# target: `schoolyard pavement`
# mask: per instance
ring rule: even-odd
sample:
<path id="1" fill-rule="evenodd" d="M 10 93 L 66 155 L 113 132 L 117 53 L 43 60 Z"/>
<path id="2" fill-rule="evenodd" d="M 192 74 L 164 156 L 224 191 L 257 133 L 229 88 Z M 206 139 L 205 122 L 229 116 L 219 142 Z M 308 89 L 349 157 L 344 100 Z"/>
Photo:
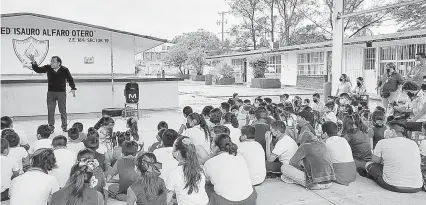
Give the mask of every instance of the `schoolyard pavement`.
<path id="1" fill-rule="evenodd" d="M 277 179 L 267 179 L 262 185 L 255 187 L 258 194 L 257 205 L 312 204 L 317 205 L 334 204 L 344 205 L 348 204 L 371 205 L 387 204 L 404 205 L 419 205 L 426 204 L 426 192 L 421 192 L 414 194 L 404 194 L 391 192 L 383 189 L 374 182 L 361 176 L 357 176 L 357 180 L 348 186 L 344 186 L 335 184 L 330 188 L 326 190 L 312 191 L 294 184 L 287 184 Z M 158 122 L 165 121 L 169 124 L 169 128 L 178 129 L 183 120 L 182 112 L 182 108 L 187 105 L 192 106 L 195 112 L 200 112 L 205 105 L 212 105 L 216 107 L 222 102 L 228 99 L 234 93 L 239 93 L 242 99 L 248 98 L 253 101 L 254 97 L 261 95 L 271 97 L 274 101 L 278 101 L 281 94 L 286 93 L 292 96 L 297 95 L 303 98 L 311 98 L 312 94 L 317 92 L 322 95 L 322 90 L 307 90 L 299 88 L 290 87 L 286 87 L 279 89 L 258 89 L 235 85 L 227 86 L 207 86 L 202 82 L 184 81 L 179 83 L 179 99 L 180 103 L 179 108 L 163 110 L 141 110 L 142 116 L 138 122 L 141 139 L 145 145 L 145 149 L 150 145 L 155 142 L 156 129 Z M 34 117 L 15 117 L 15 127 L 26 132 L 30 142 L 36 141 L 36 130 L 39 125 L 47 123 L 47 116 L 38 116 Z M 83 122 L 85 130 L 96 123 L 101 116 L 101 113 L 89 113 L 87 114 L 69 114 L 70 125 L 76 122 Z M 125 120 L 121 118 L 115 118 L 116 124 L 113 130 L 120 131 L 126 131 Z M 126 203 L 110 199 L 108 205 L 123 205 Z M 58 125 L 52 137 L 63 133 Z M 369 107 L 373 107 L 379 102 L 371 101 Z M 60 116 L 56 115 L 56 123 L 60 125 Z M 8 204 L 8 202 L 2 203 L 0 204 Z"/>

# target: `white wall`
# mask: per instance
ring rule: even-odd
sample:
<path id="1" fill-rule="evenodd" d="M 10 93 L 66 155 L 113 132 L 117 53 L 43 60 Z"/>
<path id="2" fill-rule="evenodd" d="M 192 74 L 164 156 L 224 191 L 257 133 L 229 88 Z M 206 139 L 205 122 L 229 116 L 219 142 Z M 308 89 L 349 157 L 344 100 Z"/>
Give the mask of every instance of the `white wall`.
<path id="1" fill-rule="evenodd" d="M 15 17 L 5 17 L 1 19 L 2 29 L 1 60 L 1 74 L 29 74 L 34 73 L 30 70 L 23 67 L 21 62 L 15 53 L 12 41 L 14 39 L 19 40 L 23 40 L 31 36 L 40 41 L 49 40 L 49 47 L 46 57 L 42 63 L 42 65 L 50 63 L 50 58 L 55 55 L 61 57 L 63 61 L 63 65 L 69 68 L 72 74 L 86 74 L 99 73 L 106 74 L 111 72 L 111 63 L 110 42 L 105 42 L 105 39 L 110 40 L 110 32 L 103 30 L 43 18 L 30 16 L 19 16 Z M 113 33 L 113 43 L 114 63 L 115 73 L 124 73 L 129 74 L 134 73 L 135 60 L 134 59 L 134 37 L 117 33 Z M 15 28 L 32 28 L 40 31 L 39 35 L 19 35 L 13 32 Z M 49 29 L 50 33 L 54 29 L 68 31 L 70 36 L 53 36 L 43 35 L 43 29 Z M 81 37 L 71 35 L 73 30 L 85 30 L 93 32 L 93 36 Z M 84 64 L 84 57 L 94 57 L 94 64 Z M 29 44 L 18 49 L 18 53 L 25 54 L 25 48 L 29 46 Z M 103 42 L 87 42 L 93 39 L 98 40 L 102 39 Z M 38 52 L 41 55 L 46 51 L 39 47 Z M 11 29 L 9 34 L 6 33 L 6 27 Z M 78 38 L 86 40 L 84 42 L 78 42 Z"/>
<path id="2" fill-rule="evenodd" d="M 287 52 L 289 53 L 282 54 L 281 57 L 281 67 L 282 65 L 281 74 L 281 84 L 284 85 L 296 86 L 297 80 L 297 53 L 295 52 Z"/>

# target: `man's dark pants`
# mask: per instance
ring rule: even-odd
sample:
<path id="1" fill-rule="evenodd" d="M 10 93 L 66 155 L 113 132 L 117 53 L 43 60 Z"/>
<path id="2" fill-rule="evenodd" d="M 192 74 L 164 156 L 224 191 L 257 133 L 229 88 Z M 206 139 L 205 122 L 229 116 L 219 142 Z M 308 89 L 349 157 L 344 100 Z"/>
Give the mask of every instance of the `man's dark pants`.
<path id="1" fill-rule="evenodd" d="M 48 91 L 47 96 L 48 119 L 48 124 L 54 127 L 55 121 L 55 113 L 56 105 L 58 104 L 60 115 L 61 113 L 61 119 L 62 123 L 61 127 L 64 128 L 62 129 L 67 128 L 67 122 L 66 103 L 66 92 L 56 92 Z"/>

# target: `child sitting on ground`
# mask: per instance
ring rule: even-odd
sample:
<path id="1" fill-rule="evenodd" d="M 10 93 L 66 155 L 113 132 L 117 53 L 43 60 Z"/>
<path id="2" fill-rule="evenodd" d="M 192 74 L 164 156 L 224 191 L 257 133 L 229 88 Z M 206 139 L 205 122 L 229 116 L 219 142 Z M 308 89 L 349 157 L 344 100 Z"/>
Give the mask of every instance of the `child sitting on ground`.
<path id="1" fill-rule="evenodd" d="M 14 159 L 17 164 L 21 174 L 24 170 L 24 167 L 29 166 L 29 161 L 28 154 L 27 150 L 23 147 L 17 146 L 19 145 L 19 141 L 20 139 L 17 133 L 13 132 L 8 132 L 8 133 L 4 138 L 8 141 L 9 147 L 8 157 Z"/>
<path id="2" fill-rule="evenodd" d="M 81 140 L 80 142 L 81 137 L 80 133 L 77 127 L 73 127 L 68 130 L 68 137 L 69 139 L 67 143 L 67 149 L 77 154 L 80 150 L 85 149 L 84 143 Z M 86 135 L 84 139 L 86 139 L 87 135 Z"/>
<path id="3" fill-rule="evenodd" d="M 130 141 L 130 137 L 125 134 L 127 133 L 121 132 L 117 132 L 116 134 L 117 142 L 118 146 L 115 146 L 112 152 L 108 152 L 105 157 L 106 157 L 106 161 L 112 166 L 116 163 L 116 161 L 122 158 L 122 146 L 125 141 Z"/>
<path id="4" fill-rule="evenodd" d="M 78 137 L 77 141 L 81 142 L 85 140 L 87 136 L 87 133 L 84 133 L 83 130 L 84 128 L 82 123 L 81 122 L 77 122 L 73 124 L 72 128 L 77 128 L 79 133 L 79 139 Z"/>
<path id="5" fill-rule="evenodd" d="M 108 149 L 104 151 L 102 148 L 97 152 L 102 152 L 100 153 L 105 154 L 106 151 L 112 149 L 113 147 L 111 143 L 110 143 L 113 136 L 113 128 L 115 124 L 114 120 L 110 117 L 103 117 L 95 126 L 94 128 L 96 129 L 98 133 L 99 139 L 100 144 L 101 144 L 105 145 Z"/>
<path id="6" fill-rule="evenodd" d="M 77 157 L 77 153 L 74 152 L 67 149 L 67 140 L 65 136 L 60 135 L 55 137 L 54 137 L 52 141 L 52 146 L 54 149 L 54 153 L 56 160 L 56 162 L 57 166 L 49 172 L 49 176 L 50 175 L 54 176 L 57 180 L 60 188 L 65 187 L 66 183 L 69 178 L 71 168 L 72 168 L 75 163 Z"/>
<path id="7" fill-rule="evenodd" d="M 40 125 L 37 130 L 37 138 L 38 140 L 33 143 L 30 147 L 30 148 L 28 152 L 29 154 L 33 154 L 37 149 L 44 148 L 51 148 L 52 140 L 50 139 L 49 138 L 53 131 L 49 126 L 50 125 Z"/>
<path id="8" fill-rule="evenodd" d="M 167 204 L 167 192 L 164 180 L 159 177 L 160 173 L 161 165 L 157 160 L 154 154 L 150 153 L 145 153 L 137 158 L 136 166 L 141 175 L 139 179 L 127 189 L 127 204 Z"/>
<path id="9" fill-rule="evenodd" d="M 168 176 L 170 172 L 178 166 L 178 161 L 174 158 L 172 153 L 173 149 L 173 145 L 174 141 L 178 138 L 178 134 L 175 130 L 171 129 L 168 129 L 163 133 L 162 138 L 162 147 L 155 150 L 153 152 L 157 158 L 158 162 L 162 163 L 161 175 L 159 176 L 163 179 L 167 179 Z"/>
<path id="10" fill-rule="evenodd" d="M 91 149 L 95 154 L 95 160 L 96 158 L 99 163 L 99 166 L 104 172 L 108 170 L 109 170 L 110 166 L 109 165 L 106 161 L 105 155 L 100 153 L 97 151 L 99 147 L 99 135 L 95 129 L 93 128 L 89 128 L 88 134 L 86 139 L 84 142 L 85 147 Z"/>
<path id="11" fill-rule="evenodd" d="M 109 195 L 114 198 L 120 201 L 127 201 L 127 189 L 140 178 L 140 174 L 136 170 L 136 159 L 135 157 L 137 153 L 138 149 L 138 144 L 134 141 L 124 141 L 122 147 L 122 151 L 123 157 L 116 162 L 113 167 L 107 175 L 107 182 L 111 180 L 113 176 L 119 175 L 119 184 L 112 184 L 108 187 Z"/>
<path id="12" fill-rule="evenodd" d="M 162 133 L 163 135 L 164 131 L 168 129 L 168 124 L 166 122 L 162 121 L 157 125 L 157 128 L 158 132 L 156 136 L 157 142 L 153 143 L 148 149 L 149 152 L 153 152 L 156 149 L 161 147 L 162 137 Z"/>
<path id="13" fill-rule="evenodd" d="M 384 133 L 386 129 L 385 122 L 385 113 L 379 110 L 380 111 L 374 111 L 372 115 L 372 121 L 373 127 L 368 129 L 368 135 L 370 139 L 370 144 L 372 147 L 370 148 L 374 149 L 376 145 L 380 140 L 384 139 Z"/>
<path id="14" fill-rule="evenodd" d="M 92 150 L 87 148 L 82 150 L 77 154 L 77 162 L 78 164 L 85 163 L 91 163 L 93 166 L 93 171 L 94 181 L 97 182 L 96 185 L 92 185 L 94 190 L 96 190 L 103 195 L 104 199 L 104 205 L 107 205 L 108 197 L 108 193 L 106 185 L 106 179 L 105 175 L 103 171 L 99 166 L 99 162 L 95 159 L 95 152 Z M 67 185 L 71 183 L 72 182 L 68 182 Z"/>
<path id="15" fill-rule="evenodd" d="M 12 178 L 13 178 L 19 175 L 19 168 L 16 162 L 15 163 L 15 159 L 8 156 L 9 150 L 9 144 L 7 140 L 2 138 L 1 141 L 1 201 L 4 201 L 9 200 L 9 190 L 11 183 Z"/>
<path id="16" fill-rule="evenodd" d="M 182 132 L 187 128 L 186 125 L 187 121 L 187 117 L 192 113 L 193 113 L 193 109 L 189 106 L 185 106 L 183 109 L 183 114 L 184 118 L 181 125 L 180 129 L 178 130 L 178 134 L 184 133 Z"/>
<path id="17" fill-rule="evenodd" d="M 127 127 L 129 132 L 131 136 L 130 136 L 131 138 L 129 139 L 136 141 L 138 143 L 139 143 L 139 139 L 138 128 L 137 120 L 134 118 L 128 118 L 127 120 L 126 127 Z"/>
<path id="18" fill-rule="evenodd" d="M 252 126 L 243 126 L 241 129 L 240 139 L 241 143 L 238 147 L 238 151 L 245 159 L 247 163 L 247 166 L 249 170 L 252 183 L 253 186 L 261 184 L 265 180 L 266 174 L 265 152 L 262 147 L 259 143 L 255 141 L 255 128 Z"/>
<path id="19" fill-rule="evenodd" d="M 335 112 L 334 114 L 335 107 L 335 103 L 331 101 L 330 101 L 325 104 L 325 111 L 322 122 L 324 123 L 325 122 L 329 121 L 333 122 L 337 124 L 337 118 Z"/>
<path id="20" fill-rule="evenodd" d="M 7 130 L 12 130 L 16 132 L 20 138 L 19 145 L 23 147 L 27 150 L 29 150 L 30 146 L 29 145 L 27 136 L 24 132 L 13 127 L 13 119 L 8 116 L 4 116 L 2 117 L 1 118 L 1 129 L 2 131 Z"/>

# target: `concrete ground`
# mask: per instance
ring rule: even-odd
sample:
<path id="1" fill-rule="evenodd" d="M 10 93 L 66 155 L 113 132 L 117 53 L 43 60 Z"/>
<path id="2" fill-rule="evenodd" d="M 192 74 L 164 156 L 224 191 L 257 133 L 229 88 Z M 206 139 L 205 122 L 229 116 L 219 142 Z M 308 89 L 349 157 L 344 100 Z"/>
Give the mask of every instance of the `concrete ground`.
<path id="1" fill-rule="evenodd" d="M 372 181 L 368 179 L 358 176 L 357 180 L 349 186 L 345 186 L 334 184 L 329 190 L 311 191 L 297 185 L 284 183 L 277 179 L 268 179 L 261 185 L 256 187 L 258 194 L 257 204 L 262 205 L 305 204 L 314 204 L 318 205 L 327 204 L 374 204 L 417 205 L 426 204 L 426 192 L 421 192 L 414 194 L 403 194 L 391 192 L 383 189 Z M 169 128 L 178 129 L 182 121 L 183 116 L 181 111 L 183 107 L 188 105 L 192 107 L 195 112 L 200 112 L 205 105 L 219 106 L 220 103 L 226 100 L 234 93 L 238 93 L 243 99 L 247 98 L 253 101 L 254 97 L 261 95 L 270 97 L 275 101 L 279 100 L 279 95 L 286 93 L 293 96 L 298 94 L 303 98 L 310 98 L 313 93 L 317 92 L 321 94 L 322 90 L 307 90 L 299 88 L 290 87 L 286 87 L 279 89 L 258 89 L 235 85 L 227 86 L 207 86 L 202 82 L 185 81 L 179 83 L 179 97 L 180 103 L 179 108 L 164 110 L 142 110 L 142 116 L 138 121 L 141 139 L 145 144 L 145 149 L 155 141 L 156 129 L 158 122 L 165 121 L 169 124 Z M 39 125 L 47 123 L 47 116 L 37 116 L 35 117 L 15 117 L 15 127 L 26 132 L 30 142 L 36 141 L 36 130 Z M 76 122 L 83 122 L 85 131 L 89 127 L 94 125 L 101 116 L 101 113 L 90 113 L 88 114 L 69 114 L 70 125 Z M 125 120 L 121 118 L 115 118 L 116 124 L 114 130 L 119 131 L 125 131 Z M 56 116 L 57 127 L 53 136 L 63 134 L 60 128 L 60 116 Z M 116 205 L 123 205 L 126 203 L 110 199 L 107 204 Z M 380 103 L 371 99 L 369 107 L 373 107 Z M 142 101 L 145 96 L 141 96 Z M 8 204 L 8 202 L 2 203 L 0 204 Z"/>

